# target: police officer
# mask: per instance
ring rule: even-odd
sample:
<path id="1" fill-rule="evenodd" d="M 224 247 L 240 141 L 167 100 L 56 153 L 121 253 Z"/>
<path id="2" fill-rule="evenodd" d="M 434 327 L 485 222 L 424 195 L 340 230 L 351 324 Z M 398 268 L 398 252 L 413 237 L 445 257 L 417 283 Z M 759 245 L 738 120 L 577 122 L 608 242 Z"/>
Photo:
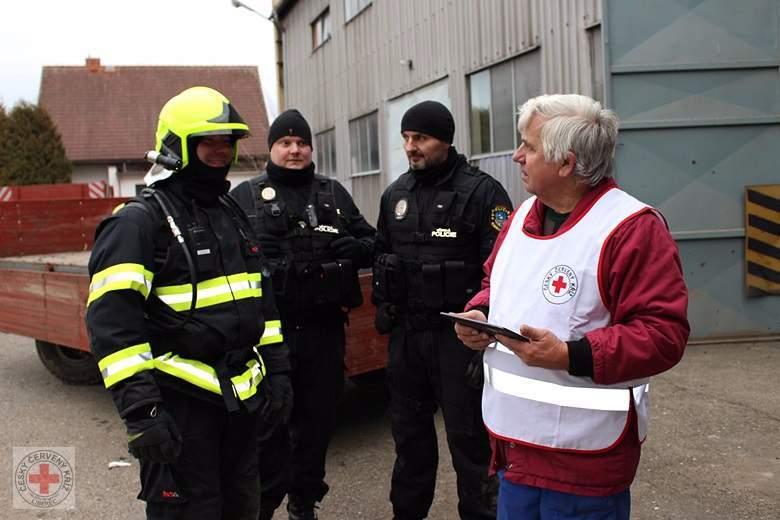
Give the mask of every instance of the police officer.
<path id="1" fill-rule="evenodd" d="M 127 428 L 129 451 L 140 460 L 141 491 L 137 498 L 145 501 L 148 519 L 256 519 L 258 513 L 256 437 L 257 410 L 269 421 L 281 421 L 289 407 L 290 396 L 271 387 L 283 387 L 290 366 L 269 278 L 264 276 L 260 249 L 245 215 L 229 196 L 226 175 L 237 154 L 237 140 L 247 136 L 250 129 L 224 95 L 207 87 L 192 87 L 171 98 L 160 111 L 155 148 L 168 168 L 154 166 L 144 179 L 148 187 L 141 197 L 124 205 L 99 225 L 89 264 L 90 286 L 86 319 L 93 354 L 97 357 L 104 381 Z"/>
<path id="2" fill-rule="evenodd" d="M 312 137 L 310 127 L 298 110 L 290 109 L 279 115 L 269 129 L 270 160 L 264 173 L 236 187 L 232 193 L 248 214 L 267 254 L 272 259 L 274 284 L 293 366 L 294 405 L 289 427 L 282 425 L 274 430 L 262 424 L 259 440 L 261 461 L 261 519 L 271 518 L 287 492 L 289 519 L 316 519 L 315 503 L 322 500 L 329 488 L 324 481 L 326 454 L 334 421 L 336 404 L 343 387 L 345 343 L 345 310 L 360 305 L 362 301 L 357 275 L 358 268 L 370 267 L 375 231 L 363 218 L 347 191 L 338 181 L 316 174 L 312 156 Z"/>
<path id="3" fill-rule="evenodd" d="M 437 442 L 433 416 L 438 406 L 442 409 L 450 452 L 457 476 L 458 508 L 461 519 L 495 518 L 496 480 L 487 476 L 490 450 L 480 414 L 482 360 L 456 338 L 451 323 L 445 323 L 438 317 L 439 311 L 459 311 L 480 288 L 481 265 L 488 256 L 500 228 L 512 209 L 507 192 L 497 181 L 468 163 L 451 144 L 455 129 L 451 112 L 439 102 L 425 101 L 410 108 L 402 118 L 401 131 L 410 168 L 385 190 L 382 196 L 377 231 L 373 300 L 377 305 L 376 327 L 382 333 L 390 333 L 388 375 L 391 398 L 391 423 L 396 452 L 390 495 L 395 519 L 425 519 L 433 499 L 438 459 Z"/>

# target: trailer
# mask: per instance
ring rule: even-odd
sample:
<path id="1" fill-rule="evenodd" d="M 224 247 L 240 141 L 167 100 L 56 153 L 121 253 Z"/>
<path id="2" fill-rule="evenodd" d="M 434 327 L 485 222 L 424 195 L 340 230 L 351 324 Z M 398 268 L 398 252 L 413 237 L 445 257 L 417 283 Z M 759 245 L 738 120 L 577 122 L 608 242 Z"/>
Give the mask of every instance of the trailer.
<path id="1" fill-rule="evenodd" d="M 0 203 L 0 331 L 33 338 L 40 361 L 56 377 L 69 384 L 92 384 L 102 381 L 97 365 L 89 350 L 89 342 L 85 325 L 86 304 L 89 287 L 87 265 L 96 225 L 126 199 L 106 198 L 83 198 L 85 191 L 72 185 L 51 185 L 44 187 L 17 187 L 9 199 Z M 345 375 L 359 382 L 376 379 L 375 375 L 385 367 L 387 359 L 387 338 L 377 334 L 374 328 L 374 307 L 370 303 L 371 275 L 366 274 L 359 277 L 365 304 L 350 312 L 346 336 Z"/>

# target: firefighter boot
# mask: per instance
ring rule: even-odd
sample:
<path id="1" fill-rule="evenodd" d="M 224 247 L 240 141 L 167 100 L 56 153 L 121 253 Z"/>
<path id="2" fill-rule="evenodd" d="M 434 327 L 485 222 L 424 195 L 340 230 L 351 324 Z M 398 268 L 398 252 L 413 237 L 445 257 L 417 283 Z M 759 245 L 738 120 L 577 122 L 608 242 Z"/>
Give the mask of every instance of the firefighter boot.
<path id="1" fill-rule="evenodd" d="M 287 510 L 288 510 L 289 520 L 317 520 L 317 515 L 315 511 L 316 507 L 314 502 L 302 500 L 298 497 L 288 495 L 288 499 Z"/>

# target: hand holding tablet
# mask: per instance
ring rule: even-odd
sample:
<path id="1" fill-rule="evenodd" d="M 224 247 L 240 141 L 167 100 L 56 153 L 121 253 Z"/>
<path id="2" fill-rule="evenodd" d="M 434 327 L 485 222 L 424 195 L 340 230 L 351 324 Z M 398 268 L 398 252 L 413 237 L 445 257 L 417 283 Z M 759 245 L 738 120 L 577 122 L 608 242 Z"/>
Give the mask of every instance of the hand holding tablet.
<path id="1" fill-rule="evenodd" d="M 485 321 L 481 321 L 463 317 L 455 313 L 447 312 L 440 312 L 441 316 L 454 322 L 474 329 L 494 337 L 497 335 L 505 336 L 520 341 L 529 342 L 528 338 L 516 332 L 501 326 L 489 323 Z"/>

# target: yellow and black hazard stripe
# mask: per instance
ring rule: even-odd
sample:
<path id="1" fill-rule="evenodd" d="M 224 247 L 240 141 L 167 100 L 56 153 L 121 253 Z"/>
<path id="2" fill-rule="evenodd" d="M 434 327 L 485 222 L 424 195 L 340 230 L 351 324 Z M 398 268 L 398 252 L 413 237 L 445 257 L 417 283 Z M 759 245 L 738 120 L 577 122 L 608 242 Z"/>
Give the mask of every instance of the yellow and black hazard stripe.
<path id="1" fill-rule="evenodd" d="M 780 184 L 774 185 L 747 186 L 745 193 L 746 225 L 745 259 L 746 263 L 746 282 L 749 295 L 754 296 L 770 294 L 780 294 Z"/>

